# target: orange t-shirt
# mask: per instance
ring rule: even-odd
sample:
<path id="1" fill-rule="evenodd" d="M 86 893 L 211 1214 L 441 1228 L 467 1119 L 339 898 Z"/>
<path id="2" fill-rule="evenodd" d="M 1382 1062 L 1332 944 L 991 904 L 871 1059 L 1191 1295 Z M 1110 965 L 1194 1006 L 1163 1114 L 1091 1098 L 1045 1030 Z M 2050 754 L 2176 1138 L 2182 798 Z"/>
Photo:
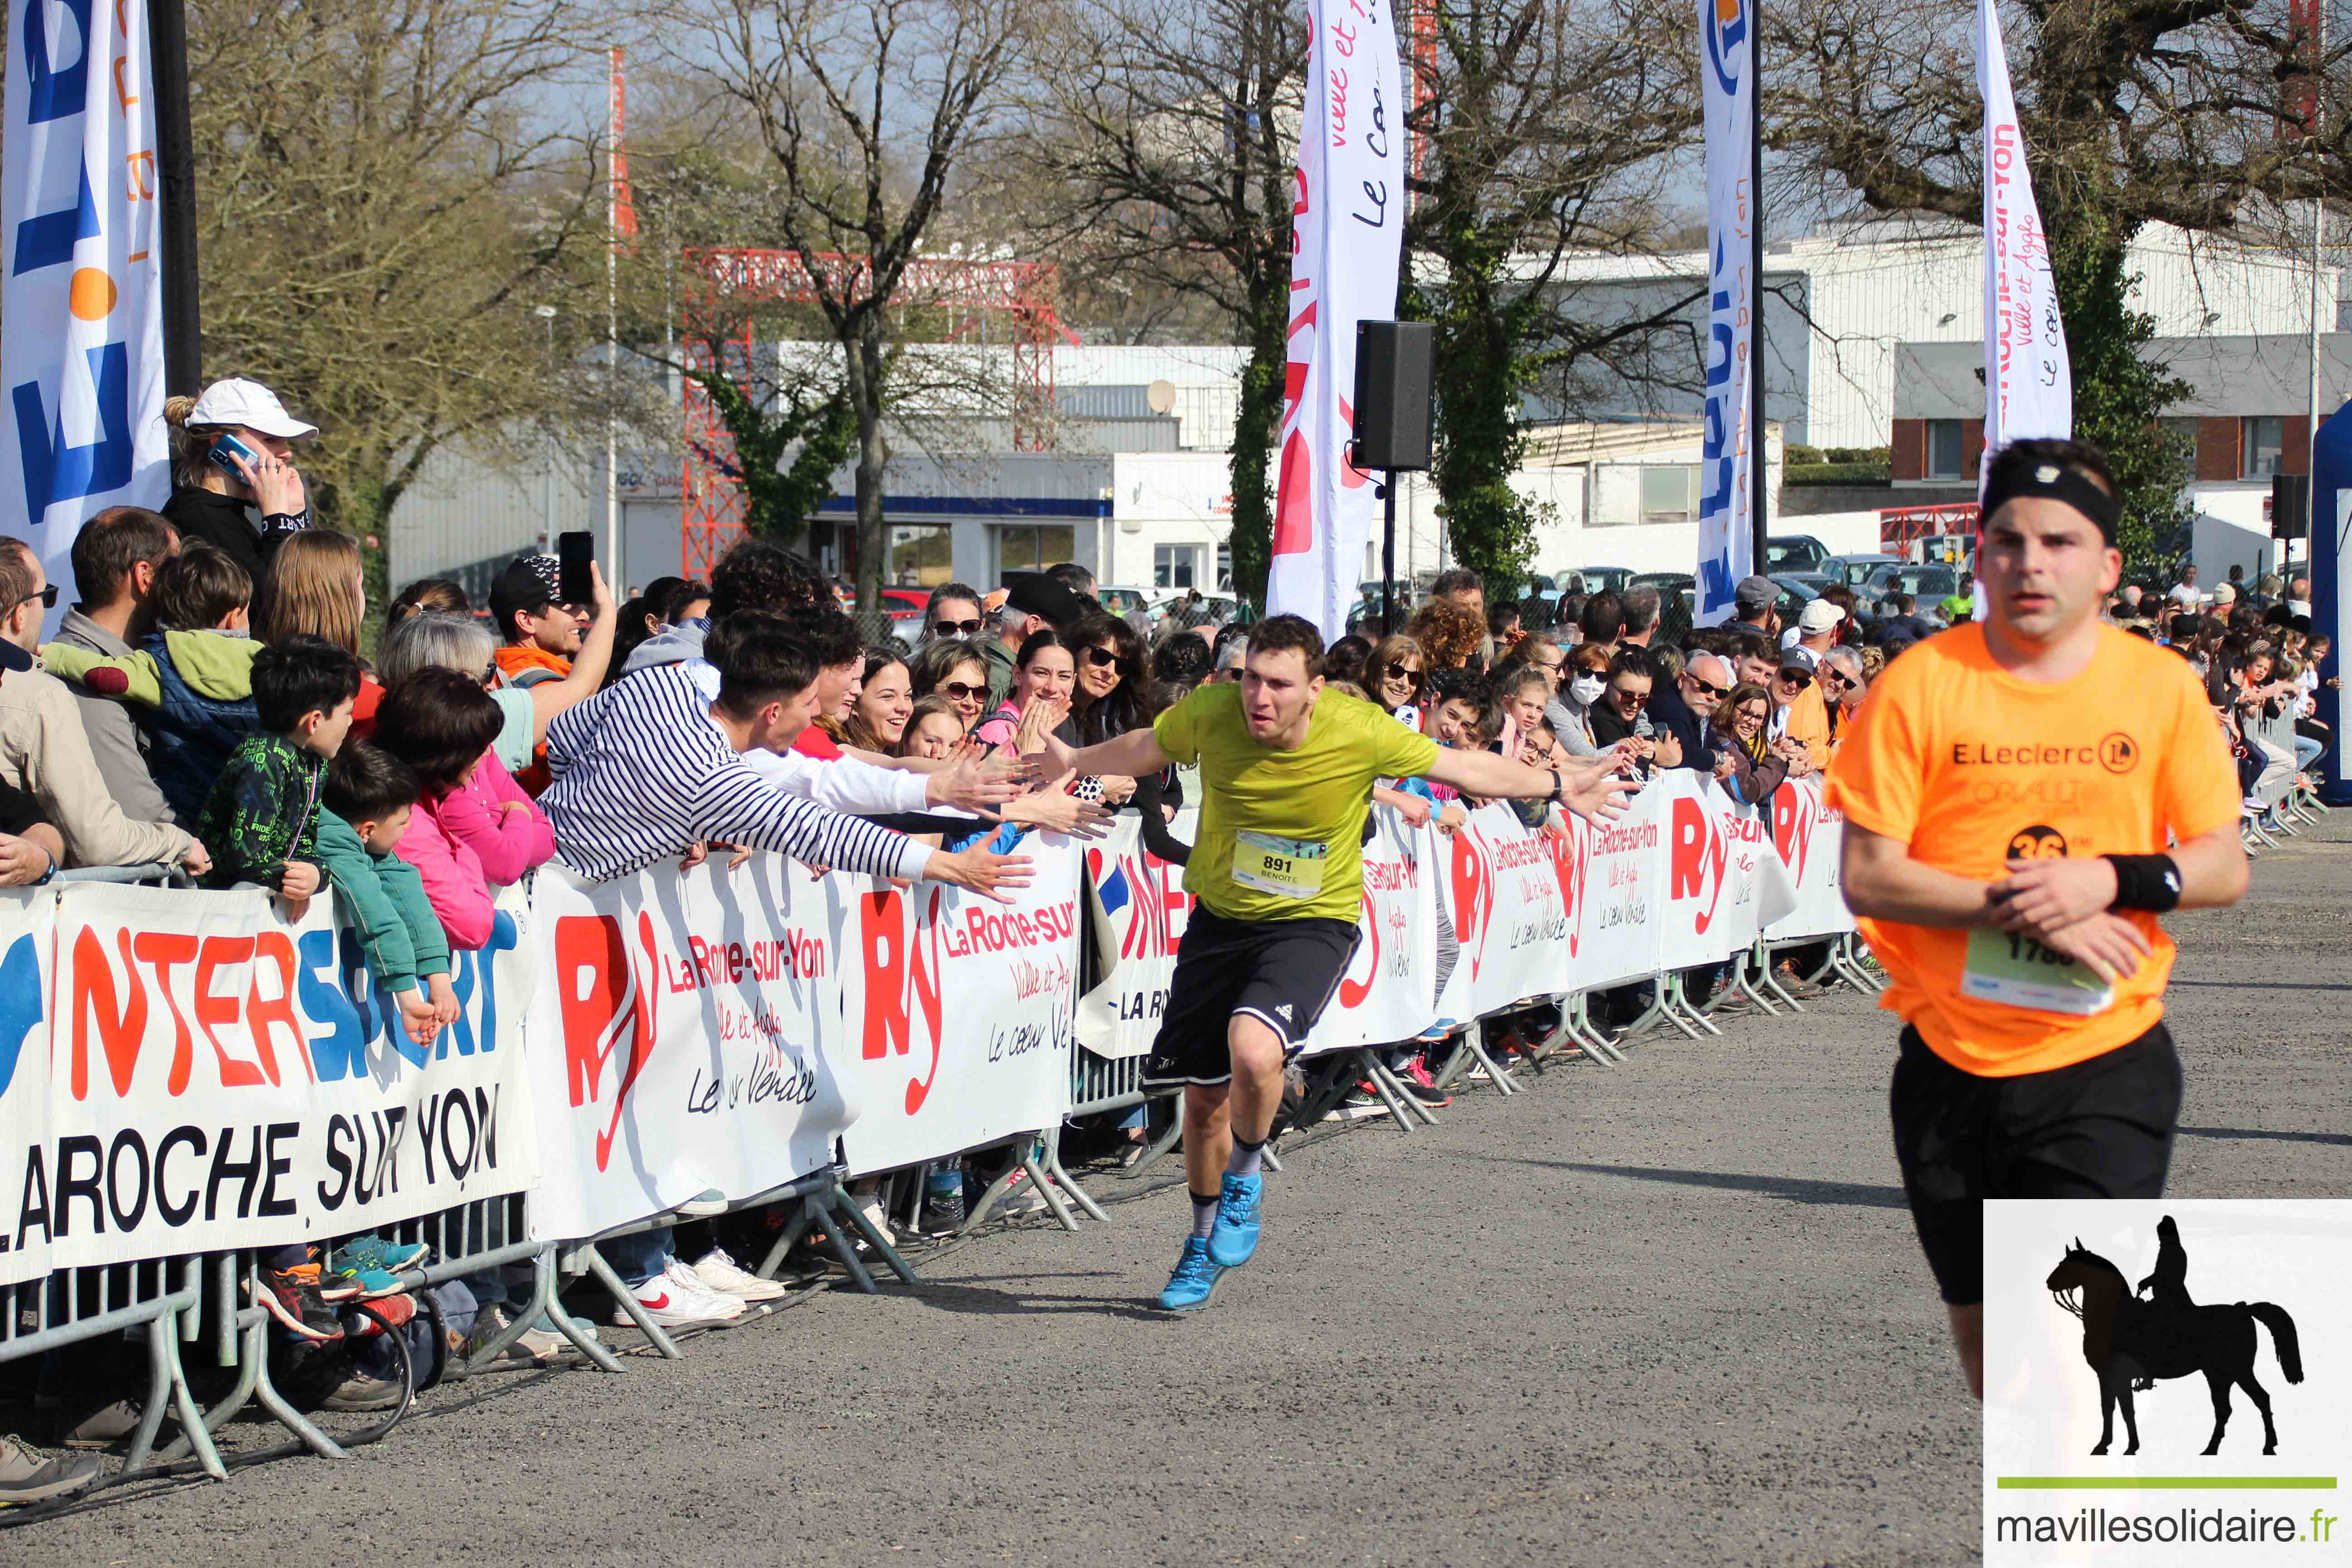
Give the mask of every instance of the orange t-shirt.
<path id="1" fill-rule="evenodd" d="M 1918 644 L 1886 667 L 1844 736 L 1829 773 L 1828 802 L 1863 828 L 1906 844 L 1916 861 L 1985 882 L 2003 877 L 2009 858 L 2164 853 L 2168 831 L 2183 841 L 2236 822 L 2241 808 L 2235 769 L 2202 688 L 2180 656 L 2107 626 L 2086 668 L 2064 683 L 2032 683 L 2002 670 L 1990 657 L 1980 625 L 1965 624 Z M 1993 928 L 1948 929 L 1864 919 L 1860 927 L 1893 980 L 1881 1004 L 1902 1016 L 1940 1058 L 1965 1071 L 1995 1078 L 2059 1068 L 2126 1044 L 2158 1024 L 2175 948 L 2152 914 L 2130 912 L 2153 948 L 2133 973 L 2105 988 L 2086 968 Z"/>

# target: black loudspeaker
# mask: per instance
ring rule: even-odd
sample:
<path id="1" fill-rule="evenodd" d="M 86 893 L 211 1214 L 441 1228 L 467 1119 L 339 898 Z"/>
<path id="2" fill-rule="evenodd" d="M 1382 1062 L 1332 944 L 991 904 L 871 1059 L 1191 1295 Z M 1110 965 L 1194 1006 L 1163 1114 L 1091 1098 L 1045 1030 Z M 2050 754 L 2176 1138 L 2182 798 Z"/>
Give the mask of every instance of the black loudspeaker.
<path id="1" fill-rule="evenodd" d="M 1354 408 L 1355 467 L 1364 470 L 1426 471 L 1432 465 L 1433 402 L 1433 388 L 1434 331 L 1433 323 L 1364 320 L 1358 327 Z"/>
<path id="2" fill-rule="evenodd" d="M 2279 540 L 2295 540 L 2306 537 L 2309 525 L 2311 482 L 2309 475 L 2273 474 L 2272 480 L 2271 537 Z"/>

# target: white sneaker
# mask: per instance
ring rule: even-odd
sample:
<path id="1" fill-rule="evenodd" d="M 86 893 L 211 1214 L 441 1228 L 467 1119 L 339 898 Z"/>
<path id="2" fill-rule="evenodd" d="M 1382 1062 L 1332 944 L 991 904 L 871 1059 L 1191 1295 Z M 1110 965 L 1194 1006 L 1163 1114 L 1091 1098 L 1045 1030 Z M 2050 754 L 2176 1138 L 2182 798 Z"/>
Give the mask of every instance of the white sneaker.
<path id="1" fill-rule="evenodd" d="M 892 1239 L 896 1234 L 886 1207 L 878 1195 L 868 1195 L 854 1205 L 877 1233 L 887 1241 Z M 862 1249 L 871 1247 L 853 1226 L 850 1229 L 851 1240 Z"/>
<path id="2" fill-rule="evenodd" d="M 748 1303 L 776 1299 L 787 1295 L 787 1286 L 763 1279 L 740 1268 L 727 1251 L 715 1248 L 690 1267 L 704 1289 L 719 1295 L 733 1297 Z"/>
<path id="3" fill-rule="evenodd" d="M 748 1310 L 740 1298 L 713 1293 L 683 1264 L 673 1260 L 668 1269 L 635 1288 L 633 1293 L 637 1304 L 655 1325 L 668 1328 L 731 1321 Z M 612 1321 L 618 1327 L 635 1327 L 635 1321 L 619 1303 L 615 1304 Z"/>
<path id="4" fill-rule="evenodd" d="M 729 1204 L 725 1194 L 715 1189 L 707 1189 L 676 1205 L 672 1212 L 679 1215 L 694 1217 L 710 1217 L 727 1213 Z"/>

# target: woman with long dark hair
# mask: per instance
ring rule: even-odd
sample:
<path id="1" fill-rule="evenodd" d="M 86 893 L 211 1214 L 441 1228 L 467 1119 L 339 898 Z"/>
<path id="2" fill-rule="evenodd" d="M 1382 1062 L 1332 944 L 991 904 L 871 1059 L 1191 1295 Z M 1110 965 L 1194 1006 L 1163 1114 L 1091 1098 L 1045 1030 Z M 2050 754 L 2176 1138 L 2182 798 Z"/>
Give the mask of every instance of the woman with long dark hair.
<path id="1" fill-rule="evenodd" d="M 1127 622 L 1103 613 L 1089 613 L 1074 624 L 1066 639 L 1073 653 L 1075 667 L 1071 722 L 1078 744 L 1092 745 L 1150 724 L 1157 715 L 1153 690 L 1144 675 L 1144 641 Z M 1104 805 L 1138 811 L 1146 848 L 1163 861 L 1184 865 L 1190 847 L 1166 832 L 1174 809 L 1167 798 L 1172 768 L 1143 778 L 1104 776 L 1100 781 Z"/>

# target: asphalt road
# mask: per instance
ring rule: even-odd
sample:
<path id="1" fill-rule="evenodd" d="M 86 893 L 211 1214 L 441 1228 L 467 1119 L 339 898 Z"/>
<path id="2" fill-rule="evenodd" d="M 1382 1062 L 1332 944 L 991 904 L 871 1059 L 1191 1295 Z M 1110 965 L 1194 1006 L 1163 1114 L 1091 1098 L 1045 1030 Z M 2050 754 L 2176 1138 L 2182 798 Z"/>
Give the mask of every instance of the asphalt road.
<path id="1" fill-rule="evenodd" d="M 580 1369 L 502 1374 L 431 1395 L 393 1436 L 340 1464 L 303 1458 L 111 1500 L 0 1533 L 0 1563 L 151 1568 L 235 1557 L 293 1564 L 630 1563 L 1946 1563 L 1978 1558 L 1979 1430 L 1902 1204 L 1883 1112 L 1895 1026 L 1859 997 L 1837 995 L 1799 1019 L 1736 1022 L 1721 1041 L 1650 1040 L 1620 1069 L 1567 1063 L 1508 1104 L 1482 1090 L 1410 1139 L 1375 1122 L 1293 1143 L 1286 1173 L 1269 1178 L 1265 1245 L 1202 1316 L 1171 1321 L 1140 1306 L 1163 1280 L 1186 1217 L 1172 1170 L 1098 1183 L 1112 1225 L 996 1231 L 926 1262 L 926 1286 L 871 1299 L 834 1291 L 754 1326 L 691 1342 L 682 1363 L 633 1359 L 622 1378 Z M 2171 1190 L 2184 1195 L 2342 1195 L 2351 1184 L 2352 1056 L 2343 1022 L 2352 968 L 2345 940 L 2352 813 L 2338 813 L 2316 835 L 2261 862 L 2244 907 L 2185 918 L 2172 1016 L 2189 1082 Z"/>

